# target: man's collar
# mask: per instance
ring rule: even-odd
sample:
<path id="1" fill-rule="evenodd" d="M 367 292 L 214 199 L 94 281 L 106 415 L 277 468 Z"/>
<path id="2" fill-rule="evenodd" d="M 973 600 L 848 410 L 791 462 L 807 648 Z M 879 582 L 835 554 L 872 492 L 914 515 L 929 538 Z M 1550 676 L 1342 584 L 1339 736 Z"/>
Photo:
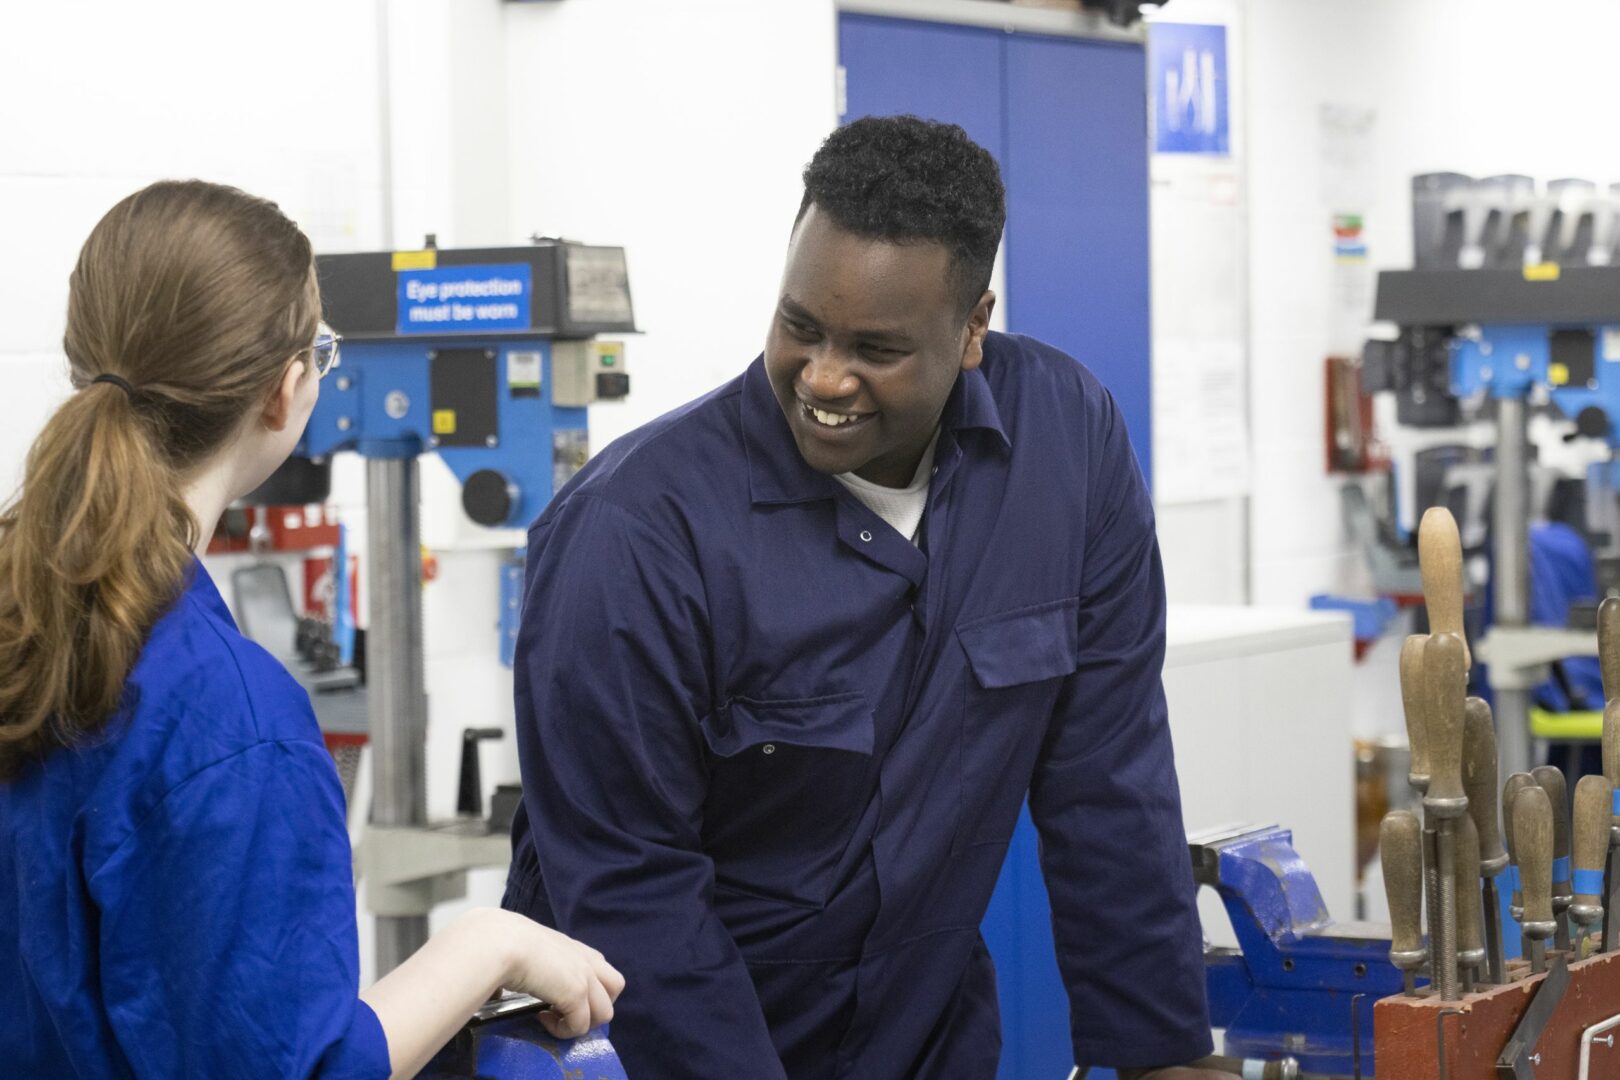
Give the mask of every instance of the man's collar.
<path id="1" fill-rule="evenodd" d="M 749 469 L 751 500 L 757 504 L 790 503 L 836 498 L 839 489 L 832 477 L 813 470 L 803 459 L 771 387 L 761 355 L 749 367 L 744 375 L 741 408 L 741 419 Z M 979 369 L 961 372 L 942 413 L 942 427 L 954 431 L 976 428 L 993 432 L 1005 448 L 1011 448 L 987 379 Z"/>
<path id="2" fill-rule="evenodd" d="M 999 411 L 987 379 L 978 367 L 960 374 L 942 416 L 942 422 L 947 428 L 957 431 L 975 428 L 993 432 L 1005 449 L 1010 450 L 1011 444 L 1002 423 Z M 988 337 L 985 344 L 987 351 L 992 342 Z"/>
<path id="3" fill-rule="evenodd" d="M 741 419 L 749 469 L 751 501 L 756 504 L 790 503 L 836 498 L 837 484 L 831 477 L 813 470 L 804 461 L 770 384 L 761 354 L 749 367 L 744 375 L 741 408 Z"/>

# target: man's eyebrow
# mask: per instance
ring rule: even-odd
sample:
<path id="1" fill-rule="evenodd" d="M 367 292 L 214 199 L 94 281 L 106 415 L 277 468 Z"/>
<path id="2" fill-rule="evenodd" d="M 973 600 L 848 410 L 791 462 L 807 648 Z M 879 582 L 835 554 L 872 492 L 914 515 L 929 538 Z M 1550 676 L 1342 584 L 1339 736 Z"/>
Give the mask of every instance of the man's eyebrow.
<path id="1" fill-rule="evenodd" d="M 783 312 L 795 318 L 808 322 L 819 324 L 819 320 L 803 305 L 788 294 L 782 294 L 778 305 Z"/>
<path id="2" fill-rule="evenodd" d="M 879 328 L 872 328 L 853 332 L 855 337 L 864 341 L 900 346 L 910 346 L 913 342 L 912 337 L 904 331 Z"/>
<path id="3" fill-rule="evenodd" d="M 909 347 L 914 344 L 914 338 L 904 330 L 877 327 L 853 330 L 852 336 L 859 340 L 871 343 Z M 795 320 L 818 326 L 822 325 L 821 320 L 802 304 L 788 294 L 783 294 L 779 301 L 779 308 L 786 315 Z"/>

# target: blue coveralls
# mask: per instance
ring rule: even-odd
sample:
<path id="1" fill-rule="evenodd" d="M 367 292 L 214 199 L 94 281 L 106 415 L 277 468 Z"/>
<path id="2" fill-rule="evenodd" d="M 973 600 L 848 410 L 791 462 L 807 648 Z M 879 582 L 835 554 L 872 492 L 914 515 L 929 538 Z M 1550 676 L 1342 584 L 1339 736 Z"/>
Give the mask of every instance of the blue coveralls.
<path id="1" fill-rule="evenodd" d="M 94 743 L 54 752 L 0 789 L 0 1075 L 24 1077 L 268 1077 L 381 1078 L 390 1074 L 385 1036 L 375 1015 L 359 998 L 355 902 L 343 794 L 305 693 L 275 659 L 240 634 L 211 580 L 199 563 L 181 599 L 156 625 L 127 683 L 126 705 Z"/>
<path id="2" fill-rule="evenodd" d="M 532 527 L 515 674 L 524 794 L 505 904 L 595 944 L 628 976 L 612 1036 L 632 1078 L 993 1077 L 1000 1045 L 994 971 L 978 931 L 1026 793 L 1039 831 L 1079 1062 L 1139 1066 L 1193 1059 L 1210 1051 L 1201 944 L 1161 681 L 1165 599 L 1150 500 L 1112 398 L 1074 359 L 1030 338 L 990 334 L 981 367 L 960 376 L 945 410 L 919 550 L 835 482 L 804 464 L 758 360 L 737 380 L 614 443 L 579 474 Z"/>

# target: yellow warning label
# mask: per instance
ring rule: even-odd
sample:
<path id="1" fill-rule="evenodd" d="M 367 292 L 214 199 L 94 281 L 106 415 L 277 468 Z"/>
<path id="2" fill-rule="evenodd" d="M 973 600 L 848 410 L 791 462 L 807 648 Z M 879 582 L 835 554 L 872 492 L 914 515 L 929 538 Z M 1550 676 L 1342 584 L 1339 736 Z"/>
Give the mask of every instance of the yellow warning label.
<path id="1" fill-rule="evenodd" d="M 412 251 L 397 251 L 392 254 L 392 270 L 397 271 L 431 269 L 436 268 L 436 261 L 437 251 L 433 249 Z"/>
<path id="2" fill-rule="evenodd" d="M 1556 363 L 1549 363 L 1548 374 L 1548 382 L 1554 386 L 1563 386 L 1569 383 L 1569 370 L 1566 364 Z"/>
<path id="3" fill-rule="evenodd" d="M 1544 262 L 1539 264 L 1531 265 L 1524 267 L 1523 274 L 1526 281 L 1537 282 L 1548 282 L 1560 280 L 1560 267 L 1557 263 Z"/>
<path id="4" fill-rule="evenodd" d="M 457 422 L 456 411 L 447 409 L 445 410 L 434 410 L 432 414 L 432 428 L 435 435 L 450 435 L 456 432 Z"/>

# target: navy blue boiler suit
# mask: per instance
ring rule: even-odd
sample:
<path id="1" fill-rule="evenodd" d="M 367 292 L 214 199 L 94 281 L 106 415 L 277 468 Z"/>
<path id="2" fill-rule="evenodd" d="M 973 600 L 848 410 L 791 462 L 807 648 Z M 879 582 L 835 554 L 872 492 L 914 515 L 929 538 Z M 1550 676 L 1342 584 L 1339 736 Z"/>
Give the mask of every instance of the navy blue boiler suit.
<path id="1" fill-rule="evenodd" d="M 990 334 L 980 369 L 961 374 L 945 409 L 919 549 L 800 456 L 758 359 L 735 381 L 613 443 L 566 487 L 532 528 L 515 680 L 525 796 L 505 903 L 597 946 L 628 976 L 612 1034 L 632 1077 L 991 1078 L 1000 1044 L 993 969 L 978 931 L 1026 792 L 1039 833 L 1079 1062 L 1141 1066 L 1195 1058 L 1210 1050 L 1199 931 L 1162 688 L 1164 593 L 1150 500 L 1111 396 L 1078 362 L 1031 338 Z"/>

